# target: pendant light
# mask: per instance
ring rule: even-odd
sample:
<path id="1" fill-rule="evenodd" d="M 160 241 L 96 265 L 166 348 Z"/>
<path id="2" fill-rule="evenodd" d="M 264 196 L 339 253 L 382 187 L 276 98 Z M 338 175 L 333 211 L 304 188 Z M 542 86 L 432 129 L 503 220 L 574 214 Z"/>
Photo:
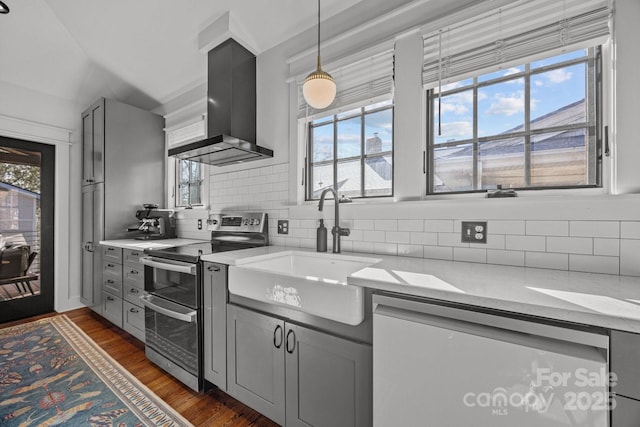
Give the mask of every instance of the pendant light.
<path id="1" fill-rule="evenodd" d="M 10 10 L 8 6 L 2 1 L 0 0 L 0 14 L 8 14 Z"/>
<path id="2" fill-rule="evenodd" d="M 306 102 L 312 107 L 316 109 L 321 109 L 325 108 L 331 104 L 335 98 L 336 94 L 336 85 L 331 75 L 325 72 L 321 69 L 320 48 L 320 0 L 318 0 L 318 42 L 317 69 L 307 76 L 303 84 L 303 95 Z"/>

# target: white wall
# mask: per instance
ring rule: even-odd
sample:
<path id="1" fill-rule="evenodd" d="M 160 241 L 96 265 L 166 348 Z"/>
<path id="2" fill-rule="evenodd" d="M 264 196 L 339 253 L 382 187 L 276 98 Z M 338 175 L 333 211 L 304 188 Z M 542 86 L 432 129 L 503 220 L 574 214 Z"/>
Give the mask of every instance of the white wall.
<path id="1" fill-rule="evenodd" d="M 426 177 L 422 173 L 422 151 L 424 147 L 424 101 L 421 88 L 419 62 L 422 46 L 419 35 L 411 30 L 414 24 L 428 15 L 409 10 L 416 17 L 409 19 L 403 14 L 391 17 L 386 23 L 353 32 L 355 41 L 343 38 L 339 47 L 328 47 L 324 63 L 348 51 L 362 49 L 366 42 L 384 39 L 386 34 L 404 34 L 396 40 L 396 129 L 395 140 L 396 152 L 395 201 L 373 203 L 359 202 L 341 206 L 342 225 L 352 228 L 351 236 L 343 240 L 343 250 L 488 263 L 640 276 L 640 195 L 609 195 L 607 190 L 530 192 L 524 197 L 505 200 L 487 199 L 477 195 L 447 199 L 425 198 Z M 295 195 L 300 184 L 297 123 L 295 115 L 295 88 L 281 89 L 289 76 L 282 62 L 312 44 L 312 37 L 305 34 L 260 55 L 258 59 L 258 135 L 261 143 L 275 150 L 274 160 L 248 163 L 234 168 L 211 168 L 209 201 L 212 211 L 239 210 L 264 210 L 269 212 L 271 243 L 294 247 L 315 247 L 315 229 L 318 218 L 325 217 L 331 227 L 333 207 L 319 213 L 316 204 L 297 204 Z M 611 97 L 612 111 L 607 120 L 611 126 L 616 162 L 610 165 L 611 158 L 605 158 L 605 171 L 618 169 L 612 188 L 614 193 L 633 193 L 640 191 L 640 169 L 635 165 L 640 154 L 634 123 L 640 112 L 637 78 L 635 74 L 640 58 L 635 42 L 640 35 L 636 28 L 640 6 L 636 0 L 616 0 L 614 62 L 605 70 L 606 78 L 615 81 L 615 91 Z M 488 220 L 489 239 L 486 245 L 460 244 L 461 220 Z M 289 219 L 291 233 L 286 236 L 276 234 L 277 219 Z M 194 220 L 184 219 L 182 229 L 192 234 Z M 331 20 L 323 28 L 331 27 Z"/>

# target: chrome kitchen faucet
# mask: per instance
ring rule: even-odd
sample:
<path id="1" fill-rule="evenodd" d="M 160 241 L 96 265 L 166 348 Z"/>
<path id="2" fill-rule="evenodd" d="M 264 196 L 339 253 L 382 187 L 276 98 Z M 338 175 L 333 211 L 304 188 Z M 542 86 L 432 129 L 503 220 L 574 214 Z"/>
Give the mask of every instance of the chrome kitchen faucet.
<path id="1" fill-rule="evenodd" d="M 335 224 L 331 231 L 333 236 L 333 253 L 341 253 L 340 236 L 349 236 L 350 232 L 350 228 L 344 228 L 340 227 L 339 222 L 339 205 L 341 201 L 338 197 L 337 192 L 332 188 L 326 188 L 321 194 L 319 203 L 318 207 L 319 211 L 323 211 L 323 207 L 326 193 L 330 191 L 333 195 L 335 203 Z M 350 199 L 345 199 L 344 202 L 351 201 Z"/>

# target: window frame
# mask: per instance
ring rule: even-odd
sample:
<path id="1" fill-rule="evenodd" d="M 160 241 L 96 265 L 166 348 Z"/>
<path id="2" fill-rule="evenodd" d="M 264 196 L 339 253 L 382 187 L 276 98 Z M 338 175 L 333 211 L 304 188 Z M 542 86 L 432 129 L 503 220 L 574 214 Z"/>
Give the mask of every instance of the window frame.
<path id="1" fill-rule="evenodd" d="M 474 107 L 473 116 L 473 137 L 468 139 L 434 144 L 436 128 L 434 124 L 437 96 L 436 88 L 425 90 L 426 120 L 426 161 L 427 165 L 426 182 L 426 197 L 481 193 L 486 193 L 492 189 L 478 189 L 478 171 L 479 145 L 483 142 L 506 138 L 520 137 L 524 138 L 524 174 L 525 184 L 530 183 L 531 173 L 531 137 L 552 131 L 584 129 L 588 135 L 589 155 L 588 165 L 595 164 L 595 184 L 575 185 L 513 187 L 518 191 L 558 190 L 603 188 L 603 110 L 604 106 L 602 69 L 604 58 L 602 45 L 586 48 L 588 54 L 584 57 L 571 59 L 531 69 L 530 63 L 559 55 L 550 51 L 548 56 L 525 59 L 519 66 L 523 66 L 524 71 L 479 82 L 478 77 L 492 73 L 492 71 L 483 71 L 471 77 L 464 78 L 459 81 L 472 79 L 472 84 L 441 92 L 445 96 L 472 90 Z M 586 123 L 554 126 L 538 129 L 531 129 L 530 102 L 531 98 L 530 87 L 532 77 L 549 71 L 583 63 L 585 64 L 587 80 L 586 86 L 593 88 L 585 91 L 586 103 L 592 105 L 588 98 L 593 98 L 593 111 L 587 111 Z M 514 80 L 520 78 L 524 79 L 525 92 L 524 107 L 524 130 L 519 132 L 478 137 L 478 89 L 496 84 Z M 434 175 L 434 148 L 473 144 L 473 190 L 438 192 L 434 191 L 435 180 Z"/>
<path id="2" fill-rule="evenodd" d="M 349 196 L 350 199 L 365 200 L 394 198 L 394 175 L 395 161 L 394 154 L 395 136 L 394 127 L 395 103 L 393 99 L 370 101 L 347 108 L 342 108 L 326 114 L 316 115 L 315 119 L 305 122 L 305 127 L 303 131 L 305 135 L 305 151 L 304 165 L 306 173 L 304 173 L 304 202 L 311 202 L 316 201 L 320 198 L 313 198 L 313 165 L 333 165 L 333 183 L 331 187 L 340 193 L 336 186 L 338 170 L 338 164 L 360 159 L 360 196 Z M 370 154 L 366 153 L 365 116 L 391 109 L 391 121 L 392 125 L 391 138 L 391 150 Z M 367 159 L 384 157 L 390 155 L 392 159 L 391 168 L 391 193 L 384 195 L 366 195 L 365 180 L 365 167 Z M 352 119 L 360 116 L 360 143 L 361 155 L 338 158 L 338 123 L 344 121 Z M 313 163 L 312 147 L 313 141 L 313 128 L 320 126 L 324 126 L 331 123 L 333 127 L 333 157 L 328 160 Z M 370 106 L 390 100 L 390 104 L 367 110 Z M 326 120 L 314 125 L 314 121 L 332 116 L 331 120 Z M 357 109 L 359 110 L 359 114 L 344 115 Z"/>
<path id="3" fill-rule="evenodd" d="M 175 165 L 175 207 L 182 207 L 203 206 L 204 176 L 204 168 L 202 164 L 189 160 L 175 158 Z M 184 183 L 181 179 L 182 162 L 187 162 L 189 166 L 189 181 L 186 182 L 189 188 L 188 194 L 189 194 L 189 204 L 181 204 L 181 188 Z M 194 202 L 191 199 L 191 187 L 196 183 L 198 187 L 198 193 L 200 197 L 200 201 Z M 195 180 L 192 176 L 191 164 L 198 164 L 199 177 Z"/>

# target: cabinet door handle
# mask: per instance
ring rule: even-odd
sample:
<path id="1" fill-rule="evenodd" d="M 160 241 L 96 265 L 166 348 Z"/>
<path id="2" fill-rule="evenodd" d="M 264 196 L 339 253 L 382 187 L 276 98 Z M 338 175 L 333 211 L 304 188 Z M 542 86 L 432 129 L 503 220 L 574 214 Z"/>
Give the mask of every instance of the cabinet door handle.
<path id="1" fill-rule="evenodd" d="M 215 272 L 219 272 L 220 270 L 220 268 L 218 267 L 210 266 L 206 269 L 209 271 Z"/>
<path id="2" fill-rule="evenodd" d="M 138 271 L 135 270 L 131 270 L 130 273 L 134 275 L 140 274 L 138 272 Z"/>
<path id="3" fill-rule="evenodd" d="M 114 265 L 112 264 L 107 264 L 107 267 L 110 268 L 114 268 Z"/>
<path id="4" fill-rule="evenodd" d="M 283 341 L 283 334 L 282 327 L 278 324 L 274 330 L 273 339 L 274 347 L 278 349 L 281 348 Z M 279 343 L 277 343 L 277 338 L 278 332 L 279 330 Z"/>
<path id="5" fill-rule="evenodd" d="M 112 280 L 110 279 L 109 279 L 108 278 L 107 283 L 112 284 L 116 283 Z"/>
<path id="6" fill-rule="evenodd" d="M 134 256 L 139 256 L 139 253 L 137 252 L 131 252 L 131 255 Z"/>
<path id="7" fill-rule="evenodd" d="M 133 288 L 131 288 L 130 291 L 130 293 L 138 294 L 140 292 L 137 289 Z"/>
<path id="8" fill-rule="evenodd" d="M 285 348 L 287 352 L 287 353 L 292 354 L 295 350 L 296 343 L 296 339 L 295 332 L 291 329 L 288 330 L 286 337 L 286 343 Z M 291 349 L 289 349 L 289 341 L 290 335 L 293 335 L 292 345 L 293 343 L 293 345 Z"/>
<path id="9" fill-rule="evenodd" d="M 108 296 L 107 299 L 109 301 L 114 301 L 114 298 L 110 296 Z"/>
<path id="10" fill-rule="evenodd" d="M 138 309 L 132 308 L 130 310 L 131 313 L 138 313 L 139 311 Z"/>

